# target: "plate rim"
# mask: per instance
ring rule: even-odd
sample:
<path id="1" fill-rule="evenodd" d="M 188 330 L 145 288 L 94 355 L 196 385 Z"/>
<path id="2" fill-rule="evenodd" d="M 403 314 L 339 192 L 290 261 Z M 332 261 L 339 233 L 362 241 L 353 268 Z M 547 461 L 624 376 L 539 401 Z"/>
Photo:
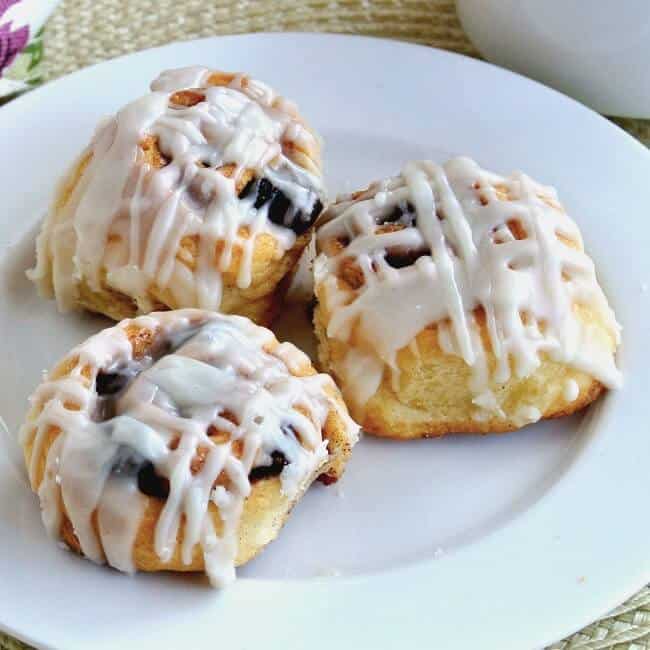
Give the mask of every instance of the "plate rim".
<path id="1" fill-rule="evenodd" d="M 0 107 L 5 109 L 17 106 L 22 106 L 22 102 L 59 82 L 87 73 L 101 66 L 107 66 L 123 60 L 185 44 L 195 44 L 227 39 L 268 38 L 322 37 L 336 39 L 368 41 L 382 43 L 409 48 L 415 48 L 435 52 L 439 55 L 462 59 L 469 62 L 494 69 L 506 75 L 521 79 L 558 96 L 593 115 L 597 116 L 624 136 L 631 143 L 650 158 L 650 149 L 616 123 L 567 94 L 530 77 L 493 63 L 485 59 L 423 43 L 372 35 L 308 30 L 302 31 L 262 31 L 215 35 L 172 42 L 134 51 L 91 64 L 49 80 L 19 95 Z"/>

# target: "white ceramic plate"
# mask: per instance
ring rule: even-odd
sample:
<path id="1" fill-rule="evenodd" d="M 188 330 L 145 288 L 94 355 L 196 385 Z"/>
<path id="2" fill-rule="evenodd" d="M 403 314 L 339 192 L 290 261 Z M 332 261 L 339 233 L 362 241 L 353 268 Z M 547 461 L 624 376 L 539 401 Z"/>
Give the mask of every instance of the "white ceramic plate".
<path id="1" fill-rule="evenodd" d="M 344 480 L 336 487 L 315 486 L 299 506 L 278 540 L 242 571 L 236 584 L 221 593 L 210 590 L 202 579 L 159 575 L 129 578 L 72 556 L 45 538 L 36 499 L 16 475 L 8 458 L 0 458 L 0 626 L 24 639 L 58 648 L 301 648 L 531 648 L 555 641 L 601 615 L 650 580 L 650 519 L 641 508 L 650 489 L 647 389 L 650 384 L 648 351 L 650 259 L 650 153 L 627 135 L 584 107 L 545 87 L 478 61 L 422 47 L 353 37 L 284 34 L 228 37 L 177 44 L 119 59 L 73 74 L 0 109 L 0 247 L 2 258 L 0 305 L 0 412 L 14 433 L 26 411 L 26 399 L 42 372 L 74 344 L 107 323 L 99 317 L 57 314 L 53 303 L 40 301 L 23 275 L 32 260 L 34 229 L 60 172 L 88 140 L 98 119 L 141 93 L 161 68 L 197 63 L 250 72 L 295 99 L 326 140 L 326 169 L 333 192 L 359 186 L 378 176 L 395 172 L 407 159 L 468 153 L 485 166 L 505 173 L 520 167 L 541 181 L 557 186 L 568 209 L 578 222 L 625 332 L 620 361 L 627 379 L 624 390 L 607 395 L 585 416 L 536 425 L 502 437 L 460 437 L 404 443 L 365 439 L 356 450 Z"/>

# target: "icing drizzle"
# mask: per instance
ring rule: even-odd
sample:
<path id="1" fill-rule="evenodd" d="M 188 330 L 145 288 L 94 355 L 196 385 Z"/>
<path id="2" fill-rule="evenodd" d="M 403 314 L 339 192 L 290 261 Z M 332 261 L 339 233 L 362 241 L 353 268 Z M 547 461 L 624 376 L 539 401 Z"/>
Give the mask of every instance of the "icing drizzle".
<path id="1" fill-rule="evenodd" d="M 584 253 L 579 229 L 558 204 L 555 191 L 518 172 L 506 178 L 483 170 L 473 161 L 462 156 L 439 166 L 429 161 L 407 163 L 401 175 L 373 184 L 363 192 L 344 197 L 328 209 L 316 237 L 320 253 L 314 267 L 317 294 L 325 300 L 330 316 L 326 335 L 348 343 L 355 341 L 335 370 L 347 386 L 346 397 L 361 406 L 378 390 L 385 367 L 391 368 L 394 383 L 400 378 L 396 358 L 399 349 L 415 344 L 416 334 L 435 323 L 442 351 L 459 356 L 473 369 L 471 384 L 477 418 L 504 416 L 490 387 L 491 382 L 505 383 L 513 373 L 524 378 L 536 370 L 543 354 L 592 375 L 608 387 L 619 387 L 621 380 L 611 349 L 620 339 L 620 328 L 596 279 L 593 261 Z M 576 314 L 576 305 L 584 305 L 595 312 L 611 335 L 612 345 L 604 344 Z M 489 371 L 478 319 L 484 320 L 497 367 Z M 540 418 L 540 412 L 519 414 L 527 422 Z"/>
<path id="2" fill-rule="evenodd" d="M 311 225 L 322 208 L 323 189 L 317 137 L 301 120 L 294 106 L 266 85 L 245 76 L 214 73 L 205 68 L 193 67 L 163 72 L 151 85 L 151 92 L 128 105 L 100 125 L 83 159 L 89 161 L 66 204 L 52 206 L 37 242 L 37 266 L 29 275 L 46 295 L 55 294 L 60 308 L 66 310 L 76 305 L 81 279 L 95 292 L 106 286 L 133 297 L 141 314 L 157 307 L 149 291 L 153 288 L 157 297 L 164 295 L 169 306 L 217 309 L 221 303 L 222 275 L 231 266 L 237 250 L 242 251 L 235 284 L 241 289 L 250 286 L 253 249 L 258 235 L 268 232 L 275 238 L 280 254 L 293 246 L 295 239 Z"/>
<path id="3" fill-rule="evenodd" d="M 303 353 L 290 344 L 277 344 L 272 333 L 243 318 L 191 310 L 141 316 L 100 332 L 71 352 L 61 364 L 72 368 L 61 377 L 47 379 L 31 396 L 32 414 L 21 433 L 22 444 L 31 450 L 28 470 L 33 487 L 38 490 L 45 524 L 52 537 L 60 536 L 63 513 L 67 514 L 85 556 L 98 563 L 106 562 L 123 571 L 134 571 L 132 548 L 147 505 L 146 494 L 165 500 L 155 527 L 154 550 L 163 563 L 172 559 L 183 520 L 182 562 L 191 564 L 198 546 L 203 554 L 206 572 L 215 586 L 233 580 L 240 516 L 252 482 L 279 474 L 282 492 L 290 498 L 299 494 L 328 459 L 327 443 L 321 433 L 330 410 L 341 410 L 331 395 L 335 385 L 327 375 L 295 376 L 291 371 L 310 363 Z M 127 333 L 135 331 L 154 333 L 155 339 L 143 355 L 135 355 Z M 48 452 L 42 481 L 42 453 L 53 426 L 61 430 Z M 345 415 L 351 441 L 357 436 L 357 426 Z M 223 528 L 217 531 L 210 510 L 217 510 Z"/>

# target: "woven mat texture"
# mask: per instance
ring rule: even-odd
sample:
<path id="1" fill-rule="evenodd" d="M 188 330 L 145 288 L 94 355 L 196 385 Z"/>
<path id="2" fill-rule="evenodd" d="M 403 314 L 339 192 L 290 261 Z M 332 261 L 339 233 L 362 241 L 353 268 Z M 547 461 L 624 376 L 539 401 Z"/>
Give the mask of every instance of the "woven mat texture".
<path id="1" fill-rule="evenodd" d="M 425 44 L 478 57 L 478 52 L 467 39 L 458 20 L 453 2 L 445 0 L 266 0 L 63 0 L 49 20 L 45 30 L 45 78 L 50 80 L 88 65 L 131 52 L 171 42 L 215 35 L 265 31 L 310 31 L 358 34 L 392 38 Z M 547 650 L 643 650 L 650 648 L 650 588 L 646 588 L 603 618 L 553 646 Z M 614 119 L 620 126 L 650 147 L 650 120 Z M 0 633 L 0 650 L 23 650 L 28 647 Z"/>

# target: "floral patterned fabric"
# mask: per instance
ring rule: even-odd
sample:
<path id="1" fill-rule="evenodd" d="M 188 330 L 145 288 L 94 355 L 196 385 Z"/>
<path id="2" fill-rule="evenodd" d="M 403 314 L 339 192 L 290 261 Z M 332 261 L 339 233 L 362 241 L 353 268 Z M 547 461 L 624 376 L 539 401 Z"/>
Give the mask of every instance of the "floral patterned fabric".
<path id="1" fill-rule="evenodd" d="M 21 0 L 0 0 L 0 104 L 20 92 L 40 83 L 42 79 L 39 66 L 42 60 L 43 47 L 42 38 L 42 28 L 32 35 L 32 27 L 19 18 L 13 20 L 8 11 L 13 7 L 21 4 Z"/>
<path id="2" fill-rule="evenodd" d="M 26 46 L 29 35 L 29 26 L 25 25 L 17 29 L 13 30 L 11 21 L 4 23 L 0 22 L 0 75 L 1 77 L 3 72 L 14 60 L 19 52 Z M 19 0 L 0 0 L 0 21 L 1 21 L 7 10 L 11 5 L 16 4 Z"/>

